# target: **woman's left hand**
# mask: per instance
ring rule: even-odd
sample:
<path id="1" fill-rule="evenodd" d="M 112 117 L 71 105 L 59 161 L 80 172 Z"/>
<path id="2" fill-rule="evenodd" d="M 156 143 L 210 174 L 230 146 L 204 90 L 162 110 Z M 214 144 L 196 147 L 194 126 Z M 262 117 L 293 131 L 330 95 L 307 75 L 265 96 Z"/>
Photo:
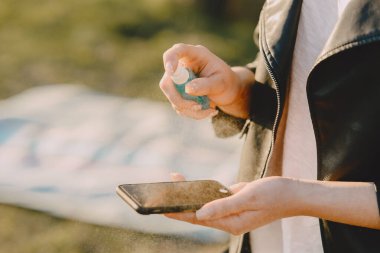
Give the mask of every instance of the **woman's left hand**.
<path id="1" fill-rule="evenodd" d="M 165 214 L 167 217 L 192 223 L 215 228 L 237 235 L 247 232 L 281 218 L 297 215 L 299 215 L 299 211 L 297 207 L 296 198 L 296 192 L 297 180 L 280 177 L 268 177 L 247 183 L 240 183 L 232 186 L 230 190 L 234 193 L 232 196 L 210 202 L 206 204 L 195 213 L 175 213 Z"/>

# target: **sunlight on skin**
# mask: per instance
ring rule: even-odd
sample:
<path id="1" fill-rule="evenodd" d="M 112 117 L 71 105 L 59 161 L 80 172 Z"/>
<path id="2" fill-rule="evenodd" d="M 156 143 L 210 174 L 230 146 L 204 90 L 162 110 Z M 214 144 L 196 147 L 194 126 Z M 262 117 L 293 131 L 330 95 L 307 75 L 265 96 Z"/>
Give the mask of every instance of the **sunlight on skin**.
<path id="1" fill-rule="evenodd" d="M 204 46 L 179 43 L 174 45 L 163 53 L 163 64 L 165 68 L 165 72 L 159 84 L 162 91 L 178 114 L 190 117 L 196 119 L 201 119 L 214 116 L 218 113 L 215 106 L 229 114 L 241 118 L 248 118 L 248 113 L 246 103 L 248 102 L 244 98 L 254 80 L 254 74 L 249 70 L 245 68 L 231 67 Z M 193 80 L 186 85 L 186 94 L 193 96 L 207 96 L 210 100 L 210 109 L 204 110 L 196 106 L 196 102 L 183 99 L 177 91 L 170 77 L 179 64 L 184 65 L 194 71 L 200 77 Z"/>
<path id="2" fill-rule="evenodd" d="M 267 177 L 250 182 L 238 184 L 230 188 L 235 193 L 231 196 L 213 201 L 206 204 L 195 213 L 175 213 L 165 214 L 167 217 L 178 220 L 219 229 L 232 234 L 238 235 L 252 230 L 279 219 L 289 217 L 302 215 L 318 217 L 324 219 L 342 223 L 371 228 L 380 229 L 380 220 L 377 211 L 376 195 L 372 184 L 363 182 L 323 182 L 312 180 L 300 180 L 291 178 L 279 177 Z M 180 180 L 185 179 L 182 175 L 174 174 L 171 179 Z M 365 211 L 362 207 L 366 207 Z"/>
<path id="3" fill-rule="evenodd" d="M 202 220 L 198 218 L 200 210 L 203 210 L 203 207 L 196 212 L 172 213 L 164 214 L 166 217 L 182 221 L 191 223 L 215 228 L 223 230 L 228 232 L 228 227 L 232 224 L 236 222 L 236 218 L 232 216 L 227 221 L 226 217 L 221 217 L 221 219 L 214 219 L 209 221 L 205 219 Z M 246 182 L 241 182 L 230 186 L 229 189 L 233 194 L 235 194 L 243 189 L 247 184 Z M 184 181 L 187 179 L 183 175 L 179 173 L 174 172 L 170 174 L 171 180 L 175 182 Z M 215 203 L 217 204 L 218 200 L 207 203 L 205 206 L 209 206 Z"/>

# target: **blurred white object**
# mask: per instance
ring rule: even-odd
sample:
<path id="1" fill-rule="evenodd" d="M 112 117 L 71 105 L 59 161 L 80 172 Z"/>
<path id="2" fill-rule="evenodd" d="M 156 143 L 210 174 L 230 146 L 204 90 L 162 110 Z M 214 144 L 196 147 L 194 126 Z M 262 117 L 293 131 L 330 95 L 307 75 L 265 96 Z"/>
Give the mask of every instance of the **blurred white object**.
<path id="1" fill-rule="evenodd" d="M 126 183 L 169 181 L 169 173 L 174 171 L 183 173 L 188 179 L 214 179 L 228 185 L 234 182 L 238 164 L 240 149 L 240 144 L 237 138 L 223 140 L 215 138 L 209 121 L 198 121 L 182 118 L 173 112 L 169 105 L 142 99 L 129 99 L 97 93 L 79 85 L 51 85 L 31 89 L 11 98 L 0 102 L 0 202 L 12 204 L 47 212 L 58 216 L 82 220 L 90 223 L 127 228 L 145 232 L 180 235 L 195 239 L 212 242 L 226 241 L 229 236 L 219 231 L 171 220 L 159 215 L 144 216 L 137 214 L 115 194 L 116 185 Z"/>

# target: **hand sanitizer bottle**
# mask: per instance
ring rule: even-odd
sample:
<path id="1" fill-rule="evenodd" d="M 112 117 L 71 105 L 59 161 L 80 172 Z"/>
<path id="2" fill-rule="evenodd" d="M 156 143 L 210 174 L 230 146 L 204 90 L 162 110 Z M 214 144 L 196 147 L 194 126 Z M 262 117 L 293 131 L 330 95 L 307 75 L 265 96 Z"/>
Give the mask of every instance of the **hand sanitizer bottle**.
<path id="1" fill-rule="evenodd" d="M 207 96 L 194 96 L 190 95 L 185 92 L 185 88 L 186 84 L 197 77 L 192 70 L 191 70 L 180 65 L 179 64 L 176 70 L 171 77 L 173 82 L 174 83 L 177 90 L 181 95 L 184 99 L 191 100 L 196 102 L 201 105 L 203 110 L 208 109 L 209 109 L 209 100 Z"/>

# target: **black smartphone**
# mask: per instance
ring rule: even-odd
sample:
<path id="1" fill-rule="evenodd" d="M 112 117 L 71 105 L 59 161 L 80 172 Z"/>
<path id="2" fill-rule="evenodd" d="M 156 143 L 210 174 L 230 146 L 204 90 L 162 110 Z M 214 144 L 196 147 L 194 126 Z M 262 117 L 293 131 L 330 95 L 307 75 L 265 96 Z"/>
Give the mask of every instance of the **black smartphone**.
<path id="1" fill-rule="evenodd" d="M 117 186 L 117 191 L 118 195 L 140 214 L 148 214 L 169 213 L 176 212 L 195 211 L 201 208 L 205 204 L 216 199 L 223 198 L 231 195 L 232 194 L 227 187 L 216 181 L 212 180 L 197 180 L 195 181 L 166 182 L 133 184 L 125 184 Z"/>

